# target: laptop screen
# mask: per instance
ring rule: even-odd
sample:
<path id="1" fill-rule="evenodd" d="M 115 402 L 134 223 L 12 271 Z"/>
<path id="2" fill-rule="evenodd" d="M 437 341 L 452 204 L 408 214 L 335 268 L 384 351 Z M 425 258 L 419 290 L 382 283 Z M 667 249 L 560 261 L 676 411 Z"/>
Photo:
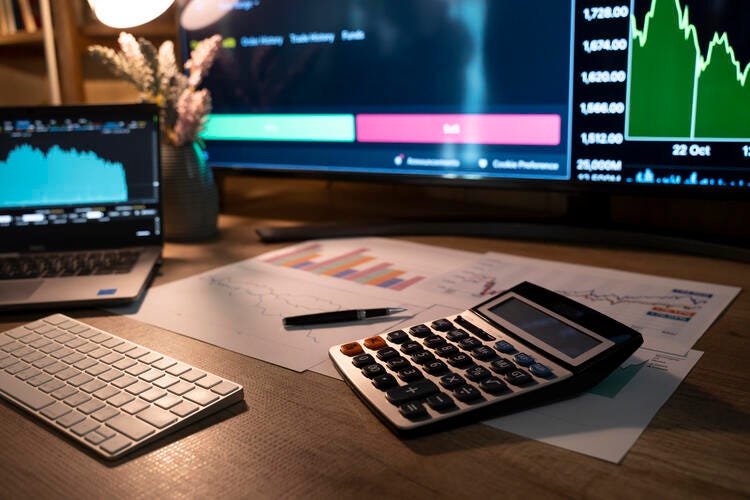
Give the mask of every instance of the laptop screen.
<path id="1" fill-rule="evenodd" d="M 162 240 L 160 193 L 159 134 L 158 108 L 145 104 L 126 105 L 16 108 L 0 108 L 0 250 L 6 251 L 120 247 L 160 244 Z"/>

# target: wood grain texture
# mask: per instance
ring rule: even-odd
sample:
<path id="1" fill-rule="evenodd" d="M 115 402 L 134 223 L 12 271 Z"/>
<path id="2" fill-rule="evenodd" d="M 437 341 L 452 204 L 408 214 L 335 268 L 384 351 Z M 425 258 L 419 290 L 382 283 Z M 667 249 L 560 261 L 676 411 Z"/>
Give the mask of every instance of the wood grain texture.
<path id="1" fill-rule="evenodd" d="M 390 434 L 342 382 L 309 372 L 301 374 L 98 309 L 61 311 L 93 325 L 245 385 L 245 401 L 151 445 L 120 462 L 107 464 L 3 401 L 0 405 L 0 492 L 1 498 L 410 498 L 546 498 L 563 497 L 626 498 L 654 496 L 661 498 L 747 498 L 750 494 L 750 346 L 750 265 L 733 262 L 666 253 L 473 238 L 417 237 L 406 240 L 480 252 L 494 251 L 671 277 L 740 286 L 744 291 L 695 346 L 706 353 L 618 466 L 478 424 L 405 441 Z M 166 246 L 164 264 L 155 286 L 283 246 L 260 244 L 253 230 L 260 225 L 294 223 L 291 219 L 256 218 L 250 215 L 222 215 L 220 238 L 200 244 Z M 31 312 L 0 315 L 0 329 L 8 329 L 43 315 Z"/>

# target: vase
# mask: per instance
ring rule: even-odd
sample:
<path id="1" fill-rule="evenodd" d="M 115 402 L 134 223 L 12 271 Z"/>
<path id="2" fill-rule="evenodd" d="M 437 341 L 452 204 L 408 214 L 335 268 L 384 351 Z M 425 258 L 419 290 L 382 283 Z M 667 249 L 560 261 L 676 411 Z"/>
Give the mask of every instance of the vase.
<path id="1" fill-rule="evenodd" d="M 218 193 L 210 167 L 206 163 L 201 149 L 197 144 L 192 143 L 182 146 L 174 146 L 170 144 L 162 144 L 161 151 L 162 189 L 163 210 L 164 218 L 163 223 L 165 239 L 169 241 L 197 241 L 210 238 L 217 233 L 218 204 Z"/>

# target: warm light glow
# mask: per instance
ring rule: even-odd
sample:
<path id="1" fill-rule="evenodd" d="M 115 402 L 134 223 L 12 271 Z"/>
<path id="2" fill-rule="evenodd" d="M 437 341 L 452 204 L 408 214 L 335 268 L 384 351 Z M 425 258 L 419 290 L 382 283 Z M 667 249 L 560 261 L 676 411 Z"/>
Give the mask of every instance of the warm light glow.
<path id="1" fill-rule="evenodd" d="M 92 10 L 101 23 L 116 28 L 128 28 L 140 25 L 148 22 L 156 18 L 168 9 L 175 0 L 88 0 Z"/>

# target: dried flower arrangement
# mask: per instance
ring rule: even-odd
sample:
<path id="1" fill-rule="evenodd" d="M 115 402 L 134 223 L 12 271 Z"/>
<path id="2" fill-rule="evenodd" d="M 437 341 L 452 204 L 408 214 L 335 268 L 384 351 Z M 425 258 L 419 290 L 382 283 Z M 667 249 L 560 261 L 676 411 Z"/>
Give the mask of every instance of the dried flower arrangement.
<path id="1" fill-rule="evenodd" d="M 175 146 L 181 146 L 196 141 L 200 132 L 211 109 L 211 98 L 208 90 L 197 88 L 213 63 L 222 39 L 220 35 L 215 35 L 199 42 L 191 52 L 190 58 L 185 64 L 185 69 L 190 73 L 184 74 L 178 67 L 175 56 L 173 42 L 167 41 L 163 42 L 158 49 L 150 42 L 142 37 L 137 39 L 132 35 L 124 32 L 119 35 L 120 52 L 101 45 L 90 46 L 87 51 L 98 60 L 105 64 L 115 76 L 121 77 L 135 85 L 142 100 L 156 103 L 161 109 L 162 138 Z"/>

